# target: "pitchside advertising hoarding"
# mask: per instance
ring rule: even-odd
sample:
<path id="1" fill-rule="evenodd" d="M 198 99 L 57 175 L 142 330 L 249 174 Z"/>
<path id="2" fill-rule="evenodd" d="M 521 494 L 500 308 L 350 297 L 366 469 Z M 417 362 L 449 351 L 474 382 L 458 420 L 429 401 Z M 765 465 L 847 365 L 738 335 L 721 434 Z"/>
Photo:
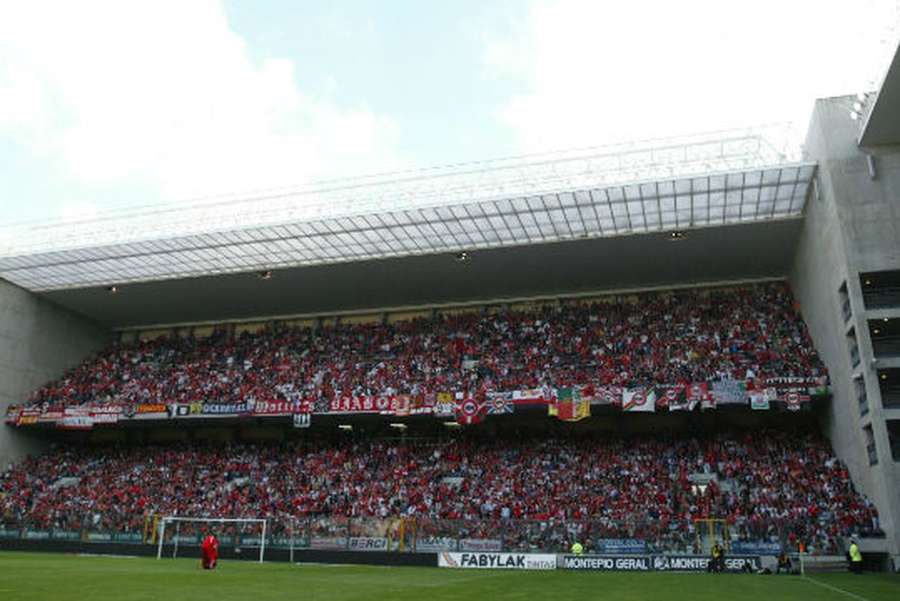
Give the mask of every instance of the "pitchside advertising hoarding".
<path id="1" fill-rule="evenodd" d="M 487 553 L 443 552 L 438 554 L 438 567 L 470 569 L 509 569 L 532 570 L 552 570 L 557 568 L 557 556 L 552 554 L 514 553 Z"/>
<path id="2" fill-rule="evenodd" d="M 389 550 L 389 542 L 387 538 L 377 537 L 350 537 L 348 543 L 348 548 L 353 551 L 385 551 Z"/>
<path id="3" fill-rule="evenodd" d="M 635 571 L 639 572 L 662 571 L 700 572 L 707 571 L 711 560 L 708 556 L 685 555 L 625 556 L 597 555 L 564 555 L 558 564 L 561 569 L 603 571 Z M 759 556 L 733 556 L 725 558 L 725 572 L 739 572 L 747 570 L 755 571 L 761 568 L 761 561 Z"/>
<path id="4" fill-rule="evenodd" d="M 699 556 L 686 555 L 682 556 L 654 556 L 653 561 L 653 568 L 657 571 L 704 571 L 708 569 L 711 558 L 706 556 Z M 724 566 L 726 572 L 758 571 L 761 566 L 760 556 L 732 556 L 725 559 Z"/>
<path id="5" fill-rule="evenodd" d="M 633 556 L 565 555 L 560 563 L 560 567 L 564 569 L 575 570 L 614 571 L 652 571 L 652 556 Z"/>

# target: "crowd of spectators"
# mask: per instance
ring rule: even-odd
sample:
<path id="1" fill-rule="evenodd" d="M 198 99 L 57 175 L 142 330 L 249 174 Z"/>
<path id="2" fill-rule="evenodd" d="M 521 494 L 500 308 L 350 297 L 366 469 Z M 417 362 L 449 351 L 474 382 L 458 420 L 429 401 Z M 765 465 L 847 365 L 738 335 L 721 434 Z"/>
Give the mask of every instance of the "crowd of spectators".
<path id="1" fill-rule="evenodd" d="M 770 377 L 818 377 L 826 374 L 786 284 L 770 283 L 735 288 L 652 293 L 588 302 L 573 300 L 523 311 L 497 307 L 461 314 L 440 314 L 396 323 L 350 324 L 301 329 L 272 323 L 260 332 L 236 334 L 224 327 L 207 337 L 181 335 L 113 345 L 33 394 L 31 404 L 60 407 L 88 403 L 170 403 L 305 400 L 324 411 L 332 399 L 350 396 L 430 395 L 442 392 L 552 388 L 582 385 L 633 387 L 701 382 L 727 378 L 742 380 Z"/>
<path id="2" fill-rule="evenodd" d="M 599 538 L 639 538 L 658 549 L 691 551 L 699 519 L 726 519 L 732 538 L 805 544 L 810 551 L 833 551 L 840 537 L 879 531 L 877 509 L 854 488 L 845 467 L 834 457 L 827 442 L 816 435 L 757 430 L 750 433 L 696 437 L 543 439 L 476 441 L 465 437 L 442 442 L 356 441 L 209 445 L 181 443 L 167 447 L 151 446 L 110 448 L 68 447 L 28 459 L 0 474 L 0 524 L 44 529 L 142 532 L 147 514 L 163 515 L 271 518 L 274 532 L 284 531 L 289 517 L 298 518 L 312 534 L 341 534 L 348 519 L 360 521 L 405 518 L 416 523 L 409 531 L 424 539 L 472 538 L 502 540 L 506 549 L 561 549 L 568 540 L 590 542 Z"/>

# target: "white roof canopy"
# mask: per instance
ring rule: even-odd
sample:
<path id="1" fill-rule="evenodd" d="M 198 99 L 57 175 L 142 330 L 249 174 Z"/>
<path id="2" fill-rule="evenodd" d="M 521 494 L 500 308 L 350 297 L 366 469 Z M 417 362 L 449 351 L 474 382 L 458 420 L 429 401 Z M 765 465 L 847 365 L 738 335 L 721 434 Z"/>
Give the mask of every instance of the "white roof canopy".
<path id="1" fill-rule="evenodd" d="M 324 183 L 276 191 L 106 213 L 85 221 L 69 220 L 0 226 L 0 277 L 35 291 L 84 287 L 434 253 L 675 230 L 794 217 L 801 215 L 816 165 L 803 161 L 785 126 L 770 127 L 595 148 Z"/>

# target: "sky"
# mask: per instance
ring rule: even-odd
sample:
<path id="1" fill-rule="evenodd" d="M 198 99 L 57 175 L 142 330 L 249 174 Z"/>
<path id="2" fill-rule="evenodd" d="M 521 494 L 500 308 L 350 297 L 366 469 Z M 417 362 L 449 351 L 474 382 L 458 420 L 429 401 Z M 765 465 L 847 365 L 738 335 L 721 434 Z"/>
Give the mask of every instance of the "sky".
<path id="1" fill-rule="evenodd" d="M 805 131 L 815 98 L 876 89 L 900 30 L 900 0 L 681 0 L 542 1 L 538 0 L 333 0 L 329 2 L 286 0 L 128 0 L 63 2 L 0 0 L 0 223 L 92 216 L 104 211 L 288 186 L 321 180 L 786 121 Z"/>

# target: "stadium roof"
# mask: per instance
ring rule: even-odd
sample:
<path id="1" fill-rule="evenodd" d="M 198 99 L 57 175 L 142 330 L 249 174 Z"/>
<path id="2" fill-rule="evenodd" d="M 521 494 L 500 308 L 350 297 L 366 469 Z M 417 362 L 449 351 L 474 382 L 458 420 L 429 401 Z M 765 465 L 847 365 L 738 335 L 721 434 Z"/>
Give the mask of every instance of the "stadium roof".
<path id="1" fill-rule="evenodd" d="M 677 240 L 665 233 L 581 239 L 561 242 L 488 249 L 470 252 L 469 261 L 461 262 L 446 254 L 427 254 L 380 260 L 287 268 L 274 271 L 270 279 L 261 279 L 251 272 L 120 285 L 117 295 L 96 287 L 39 292 L 41 297 L 111 328 L 151 328 L 164 325 L 316 315 L 356 312 L 371 314 L 387 309 L 458 305 L 585 294 L 591 296 L 617 291 L 787 277 L 791 269 L 797 243 L 807 222 L 793 218 L 696 229 Z"/>
<path id="2" fill-rule="evenodd" d="M 768 127 L 586 149 L 329 182 L 252 194 L 106 213 L 87 219 L 5 225 L 0 228 L 0 277 L 33 291 L 65 290 L 310 266 L 501 248 L 571 240 L 602 239 L 633 234 L 689 230 L 714 226 L 777 221 L 801 216 L 816 164 L 805 161 L 786 126 Z"/>
<path id="3" fill-rule="evenodd" d="M 900 89 L 900 46 L 898 46 L 874 101 L 870 105 L 868 114 L 865 120 L 860 138 L 860 145 L 867 147 L 900 145 Z"/>

